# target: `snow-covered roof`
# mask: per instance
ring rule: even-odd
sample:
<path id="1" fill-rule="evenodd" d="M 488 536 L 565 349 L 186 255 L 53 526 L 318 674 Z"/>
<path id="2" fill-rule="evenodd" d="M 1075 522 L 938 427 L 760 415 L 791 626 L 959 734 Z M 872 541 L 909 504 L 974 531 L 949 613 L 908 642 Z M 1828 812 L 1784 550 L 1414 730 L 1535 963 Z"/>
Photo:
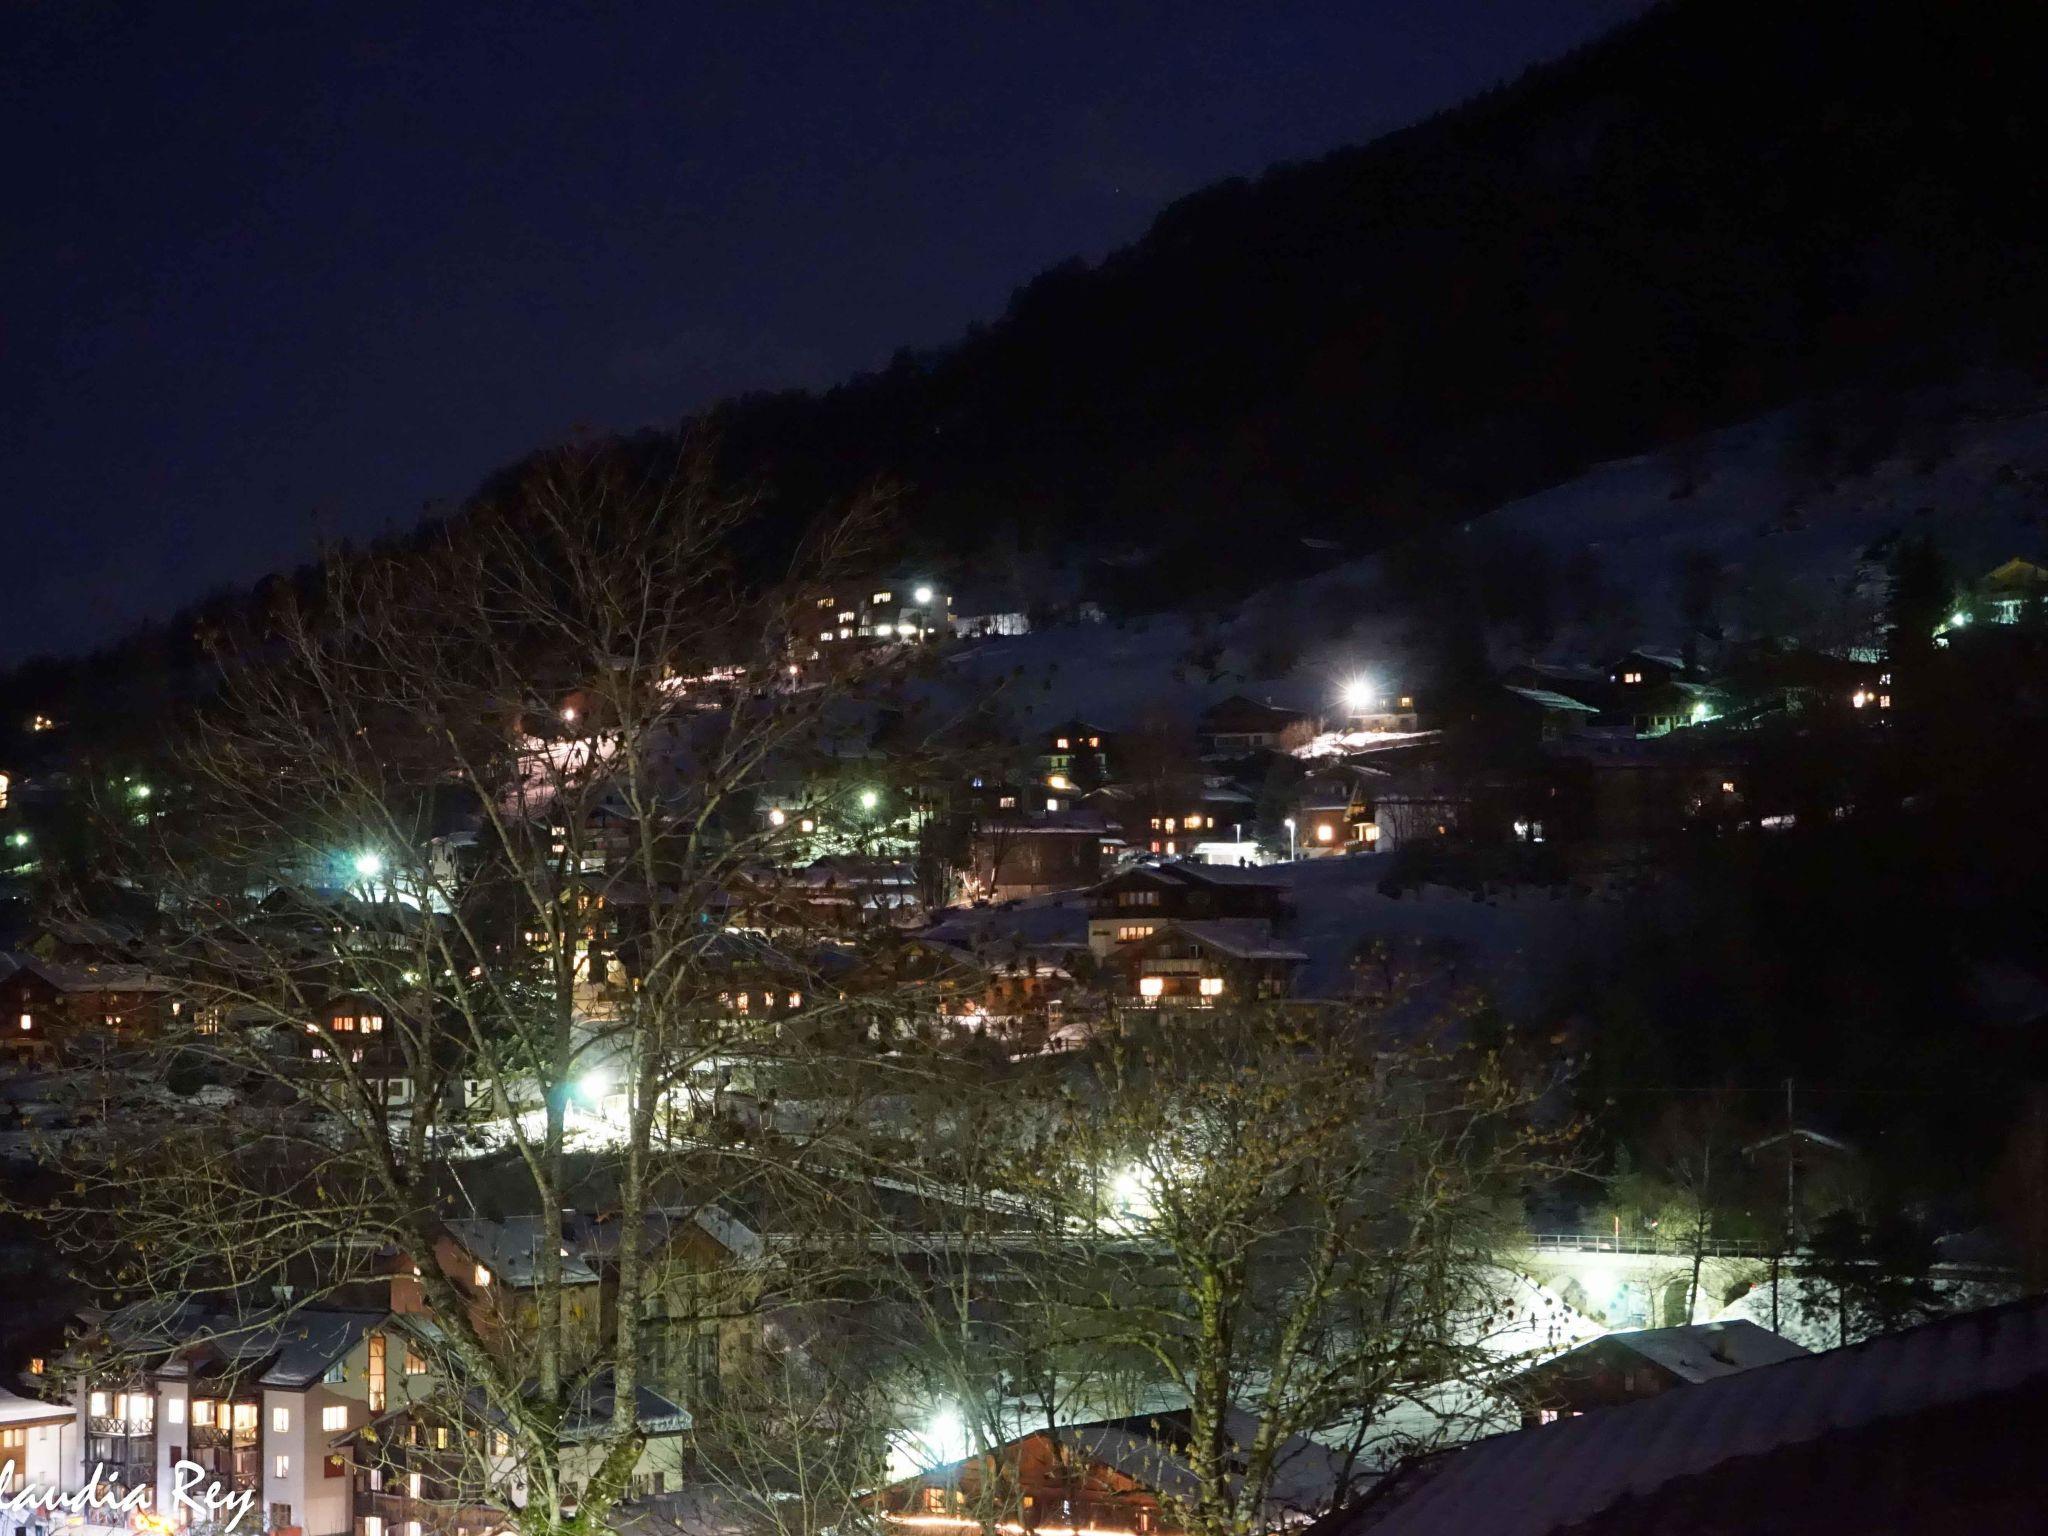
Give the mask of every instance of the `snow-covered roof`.
<path id="1" fill-rule="evenodd" d="M 49 1403 L 21 1396 L 4 1387 L 0 1387 L 0 1426 L 14 1427 L 71 1422 L 75 1417 L 75 1410 L 70 1406 Z"/>
<path id="2" fill-rule="evenodd" d="M 1648 1399 L 1477 1442 L 1414 1467 L 1333 1536 L 1459 1536 L 1482 1529 L 1492 1536 L 1545 1536 L 1591 1519 L 1626 1499 L 1647 1497 L 1666 1485 L 1736 1461 L 1934 1408 L 1958 1405 L 1989 1394 L 2048 1386 L 2048 1299 L 2036 1298 L 1941 1320 L 1843 1349 L 1781 1361 Z"/>
<path id="3" fill-rule="evenodd" d="M 500 1218 L 460 1218 L 447 1222 L 449 1233 L 499 1281 L 517 1287 L 536 1283 L 538 1249 L 545 1236 L 539 1215 L 522 1214 Z M 577 1250 L 580 1244 L 566 1241 L 560 1265 L 564 1285 L 596 1284 L 599 1277 Z"/>
<path id="4" fill-rule="evenodd" d="M 1553 691 L 1514 685 L 1505 685 L 1506 691 L 1548 710 L 1565 710 L 1591 714 L 1599 713 L 1597 708 Z"/>
<path id="5" fill-rule="evenodd" d="M 346 1356 L 366 1333 L 382 1325 L 391 1314 L 379 1310 L 301 1309 L 282 1315 L 243 1318 L 193 1307 L 131 1311 L 110 1320 L 109 1331 L 117 1342 L 130 1349 L 162 1348 L 173 1352 L 157 1369 L 158 1376 L 169 1378 L 260 1370 L 261 1385 L 282 1389 L 303 1388 L 317 1382 L 334 1362 Z"/>
<path id="6" fill-rule="evenodd" d="M 153 974 L 143 965 L 94 962 L 76 964 L 47 960 L 31 954 L 15 956 L 15 968 L 37 974 L 59 991 L 67 993 L 120 992 L 164 992 L 171 989 L 171 982 Z"/>
<path id="7" fill-rule="evenodd" d="M 1167 924 L 1161 931 L 1161 937 L 1178 932 L 1194 939 L 1207 947 L 1237 959 L 1306 962 L 1309 957 L 1306 952 L 1272 938 L 1270 924 L 1260 919 L 1213 919 L 1202 921 L 1177 921 Z"/>
<path id="8" fill-rule="evenodd" d="M 1581 1345 L 1527 1372 L 1525 1376 L 1549 1373 L 1603 1349 L 1623 1348 L 1661 1367 L 1690 1384 L 1713 1380 L 1754 1368 L 1808 1355 L 1809 1351 L 1793 1341 L 1744 1319 L 1615 1332 Z"/>

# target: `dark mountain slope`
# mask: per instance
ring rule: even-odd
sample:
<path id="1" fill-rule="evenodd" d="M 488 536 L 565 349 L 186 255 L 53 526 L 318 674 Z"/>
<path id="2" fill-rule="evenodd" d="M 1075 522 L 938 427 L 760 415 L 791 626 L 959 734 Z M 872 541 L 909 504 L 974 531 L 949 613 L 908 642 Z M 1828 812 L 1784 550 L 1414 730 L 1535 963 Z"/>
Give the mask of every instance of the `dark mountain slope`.
<path id="1" fill-rule="evenodd" d="M 1157 550 L 1145 589 L 1232 588 L 1285 568 L 1302 533 L 1360 548 L 1560 479 L 1586 464 L 1847 381 L 1937 372 L 1964 360 L 2034 356 L 2048 310 L 2042 158 L 2048 155 L 2048 100 L 2038 88 L 2040 11 L 2019 3 L 1676 0 L 1578 53 L 1457 110 L 1363 148 L 1208 189 L 1167 209 L 1144 239 L 1092 270 L 1072 263 L 1025 285 L 1002 320 L 936 357 L 910 358 L 821 396 L 740 400 L 718 413 L 734 467 L 771 480 L 792 512 L 875 472 L 909 481 L 914 532 L 937 549 L 968 553 L 988 543 Z"/>

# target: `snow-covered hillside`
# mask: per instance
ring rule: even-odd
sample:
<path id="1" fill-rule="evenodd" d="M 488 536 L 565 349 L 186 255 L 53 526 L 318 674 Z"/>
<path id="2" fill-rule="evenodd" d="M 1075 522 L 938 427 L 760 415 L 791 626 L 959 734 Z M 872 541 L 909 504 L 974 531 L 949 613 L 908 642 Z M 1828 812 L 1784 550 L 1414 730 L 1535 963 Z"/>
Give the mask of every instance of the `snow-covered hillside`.
<path id="1" fill-rule="evenodd" d="M 1541 587 L 1546 624 L 1495 615 L 1490 637 L 1496 661 L 1603 659 L 1638 643 L 1676 651 L 1699 620 L 1730 639 L 1770 634 L 1837 651 L 1875 643 L 1887 551 L 1898 536 L 1932 532 L 1958 577 L 1968 581 L 2013 555 L 2048 552 L 2048 393 L 2007 380 L 1981 381 L 1881 403 L 1817 402 L 1710 434 L 1655 454 L 1616 461 L 1468 522 L 1449 539 L 1479 589 L 1498 601 Z M 1171 612 L 1127 623 L 1060 628 L 969 645 L 949 657 L 937 694 L 953 704 L 996 697 L 1026 729 L 1080 717 L 1115 730 L 1155 715 L 1189 719 L 1205 705 L 1237 692 L 1290 707 L 1333 709 L 1345 682 L 1360 674 L 1395 693 L 1414 686 L 1410 636 L 1417 620 L 1400 558 L 1369 557 L 1263 590 L 1223 617 Z"/>

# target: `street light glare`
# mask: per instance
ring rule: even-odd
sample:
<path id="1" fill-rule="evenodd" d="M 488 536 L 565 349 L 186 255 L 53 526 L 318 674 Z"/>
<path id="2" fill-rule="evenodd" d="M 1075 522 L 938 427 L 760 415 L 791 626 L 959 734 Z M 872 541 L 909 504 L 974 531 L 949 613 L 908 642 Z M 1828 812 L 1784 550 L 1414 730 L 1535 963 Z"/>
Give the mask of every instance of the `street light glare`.
<path id="1" fill-rule="evenodd" d="M 1347 708 L 1362 712 L 1371 708 L 1375 701 L 1375 694 L 1370 680 L 1362 676 L 1356 676 L 1344 682 L 1341 693 L 1342 699 Z"/>
<path id="2" fill-rule="evenodd" d="M 928 585 L 920 585 L 914 589 L 913 595 L 916 603 L 921 606 L 930 604 L 933 599 L 934 589 Z"/>
<path id="3" fill-rule="evenodd" d="M 384 872 L 385 864 L 381 856 L 374 852 L 364 852 L 356 856 L 353 862 L 354 869 L 358 876 L 367 879 L 373 879 Z"/>

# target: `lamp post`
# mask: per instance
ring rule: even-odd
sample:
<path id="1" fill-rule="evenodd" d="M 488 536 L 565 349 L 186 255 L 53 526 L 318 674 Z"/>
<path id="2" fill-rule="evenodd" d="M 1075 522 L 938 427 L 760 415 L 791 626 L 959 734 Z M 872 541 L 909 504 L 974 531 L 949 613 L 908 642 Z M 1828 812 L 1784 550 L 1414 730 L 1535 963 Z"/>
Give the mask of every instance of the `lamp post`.
<path id="1" fill-rule="evenodd" d="M 1285 819 L 1285 826 L 1289 835 L 1289 858 L 1292 862 L 1296 856 L 1296 822 L 1295 818 L 1290 817 Z"/>

